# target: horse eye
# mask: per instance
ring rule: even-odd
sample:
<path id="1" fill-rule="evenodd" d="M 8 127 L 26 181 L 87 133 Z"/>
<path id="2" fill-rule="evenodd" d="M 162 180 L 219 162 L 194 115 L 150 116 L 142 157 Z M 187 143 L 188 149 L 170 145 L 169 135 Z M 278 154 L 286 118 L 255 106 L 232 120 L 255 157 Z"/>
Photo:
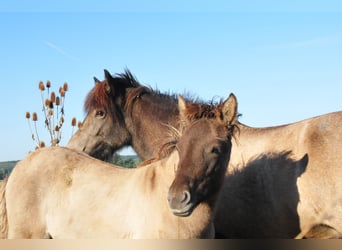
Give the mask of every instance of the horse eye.
<path id="1" fill-rule="evenodd" d="M 95 116 L 101 118 L 103 118 L 105 116 L 105 112 L 101 110 L 100 110 L 96 111 L 96 112 Z"/>
<path id="2" fill-rule="evenodd" d="M 219 148 L 215 147 L 213 147 L 211 151 L 211 153 L 215 154 L 219 154 L 220 152 Z"/>

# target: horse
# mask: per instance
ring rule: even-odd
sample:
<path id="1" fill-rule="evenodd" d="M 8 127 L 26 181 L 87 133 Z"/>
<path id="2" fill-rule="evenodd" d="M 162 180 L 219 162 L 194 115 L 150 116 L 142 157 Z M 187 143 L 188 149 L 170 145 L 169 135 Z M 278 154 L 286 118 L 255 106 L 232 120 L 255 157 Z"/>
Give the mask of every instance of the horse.
<path id="1" fill-rule="evenodd" d="M 234 131 L 237 109 L 236 97 L 232 94 L 225 101 L 211 106 L 210 112 L 201 115 L 201 119 L 191 120 L 194 110 L 189 110 L 184 99 L 179 96 L 179 107 L 182 126 L 178 129 L 170 128 L 169 142 L 163 148 L 165 157 L 140 168 L 130 169 L 119 167 L 96 159 L 84 153 L 70 148 L 55 146 L 36 150 L 18 163 L 6 181 L 2 184 L 0 208 L 1 228 L 5 228 L 3 234 L 10 238 L 132 238 L 136 239 L 175 238 L 210 238 L 214 237 L 213 215 L 223 182 L 230 155 L 231 141 Z M 208 131 L 207 137 L 202 137 L 202 130 Z"/>
<path id="2" fill-rule="evenodd" d="M 342 112 L 334 112 L 289 124 L 271 127 L 256 128 L 237 122 L 236 126 L 238 133 L 233 143 L 230 162 L 226 174 L 226 178 L 223 189 L 223 196 L 219 203 L 214 221 L 217 235 L 224 238 L 293 238 L 308 230 L 315 220 L 315 227 L 307 237 L 342 237 L 342 202 L 337 202 L 338 206 L 328 212 L 334 214 L 334 219 L 328 220 L 316 220 L 327 212 L 325 207 L 336 202 L 341 196 L 342 190 L 341 182 L 342 142 Z M 127 69 L 124 74 L 119 74 L 113 77 L 109 72 L 105 70 L 105 80 L 101 82 L 97 80 L 96 85 L 88 95 L 84 105 L 87 115 L 82 126 L 70 140 L 68 146 L 83 151 L 100 159 L 104 159 L 123 146 L 131 145 L 137 153 L 143 160 L 155 157 L 164 143 L 169 126 L 179 127 L 177 100 L 174 95 L 164 94 L 140 84 L 136 78 Z M 267 217 L 256 225 L 250 218 L 259 216 L 260 208 L 266 206 L 265 200 L 253 197 L 248 192 L 234 199 L 226 198 L 234 192 L 228 182 L 232 176 L 259 158 L 257 166 L 277 164 L 276 170 L 282 173 L 282 168 L 288 166 L 287 157 L 298 164 L 289 164 L 294 166 L 292 176 L 284 175 L 277 176 L 292 185 L 295 183 L 296 188 L 290 188 L 286 197 L 292 194 L 292 199 L 287 202 L 273 189 L 266 192 L 274 197 L 270 205 L 279 208 L 276 204 L 281 201 L 287 208 L 288 220 L 277 220 L 274 226 L 267 222 Z M 249 201 L 255 206 L 256 210 L 248 210 L 243 207 L 228 209 L 233 204 L 245 204 L 244 200 Z M 205 112 L 206 107 L 188 103 L 189 108 L 197 109 L 202 108 L 197 113 Z M 265 182 L 271 181 L 258 171 L 254 171 L 256 176 Z M 284 211 L 272 209 L 270 219 Z M 246 223 L 241 224 L 237 220 L 232 223 L 231 218 L 238 218 Z M 291 152 L 286 157 L 282 157 L 285 152 Z M 274 160 L 276 154 L 280 160 Z M 261 157 L 266 155 L 272 155 L 272 157 Z M 238 178 L 246 178 L 243 174 Z M 244 185 L 252 185 L 246 181 Z M 207 131 L 203 131 L 205 137 Z"/>

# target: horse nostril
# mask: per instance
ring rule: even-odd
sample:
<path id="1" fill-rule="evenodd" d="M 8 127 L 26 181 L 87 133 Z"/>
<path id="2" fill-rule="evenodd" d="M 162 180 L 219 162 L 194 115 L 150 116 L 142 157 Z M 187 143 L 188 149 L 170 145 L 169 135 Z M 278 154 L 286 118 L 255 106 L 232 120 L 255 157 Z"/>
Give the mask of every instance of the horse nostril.
<path id="1" fill-rule="evenodd" d="M 182 198 L 181 203 L 189 204 L 187 203 L 189 203 L 191 199 L 191 195 L 189 191 L 184 191 L 183 194 L 183 200 Z"/>
<path id="2" fill-rule="evenodd" d="M 167 199 L 169 203 L 174 205 L 175 206 L 183 206 L 188 205 L 191 201 L 191 195 L 189 191 L 184 191 L 181 193 L 172 193 L 172 192 L 168 194 Z"/>

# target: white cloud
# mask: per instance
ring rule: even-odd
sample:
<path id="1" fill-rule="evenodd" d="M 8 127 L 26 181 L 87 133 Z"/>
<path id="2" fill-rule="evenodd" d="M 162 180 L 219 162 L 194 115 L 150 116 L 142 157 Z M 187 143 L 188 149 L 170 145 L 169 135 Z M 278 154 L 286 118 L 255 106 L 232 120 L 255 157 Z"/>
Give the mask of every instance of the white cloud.
<path id="1" fill-rule="evenodd" d="M 53 43 L 48 41 L 44 41 L 44 45 L 45 44 L 50 48 L 54 50 L 60 54 L 74 60 L 77 60 L 77 58 L 68 53 L 60 47 Z"/>

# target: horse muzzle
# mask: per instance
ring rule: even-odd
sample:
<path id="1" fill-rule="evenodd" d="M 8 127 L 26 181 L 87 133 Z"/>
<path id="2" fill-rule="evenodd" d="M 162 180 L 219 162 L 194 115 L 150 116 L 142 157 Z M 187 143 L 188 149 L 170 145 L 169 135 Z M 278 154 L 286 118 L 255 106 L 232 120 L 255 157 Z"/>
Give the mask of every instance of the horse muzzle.
<path id="1" fill-rule="evenodd" d="M 194 204 L 192 201 L 192 197 L 190 192 L 188 191 L 179 192 L 175 193 L 171 191 L 169 191 L 168 198 L 168 203 L 169 207 L 173 214 L 177 216 L 184 217 L 191 215 L 192 212 L 194 208 Z"/>

